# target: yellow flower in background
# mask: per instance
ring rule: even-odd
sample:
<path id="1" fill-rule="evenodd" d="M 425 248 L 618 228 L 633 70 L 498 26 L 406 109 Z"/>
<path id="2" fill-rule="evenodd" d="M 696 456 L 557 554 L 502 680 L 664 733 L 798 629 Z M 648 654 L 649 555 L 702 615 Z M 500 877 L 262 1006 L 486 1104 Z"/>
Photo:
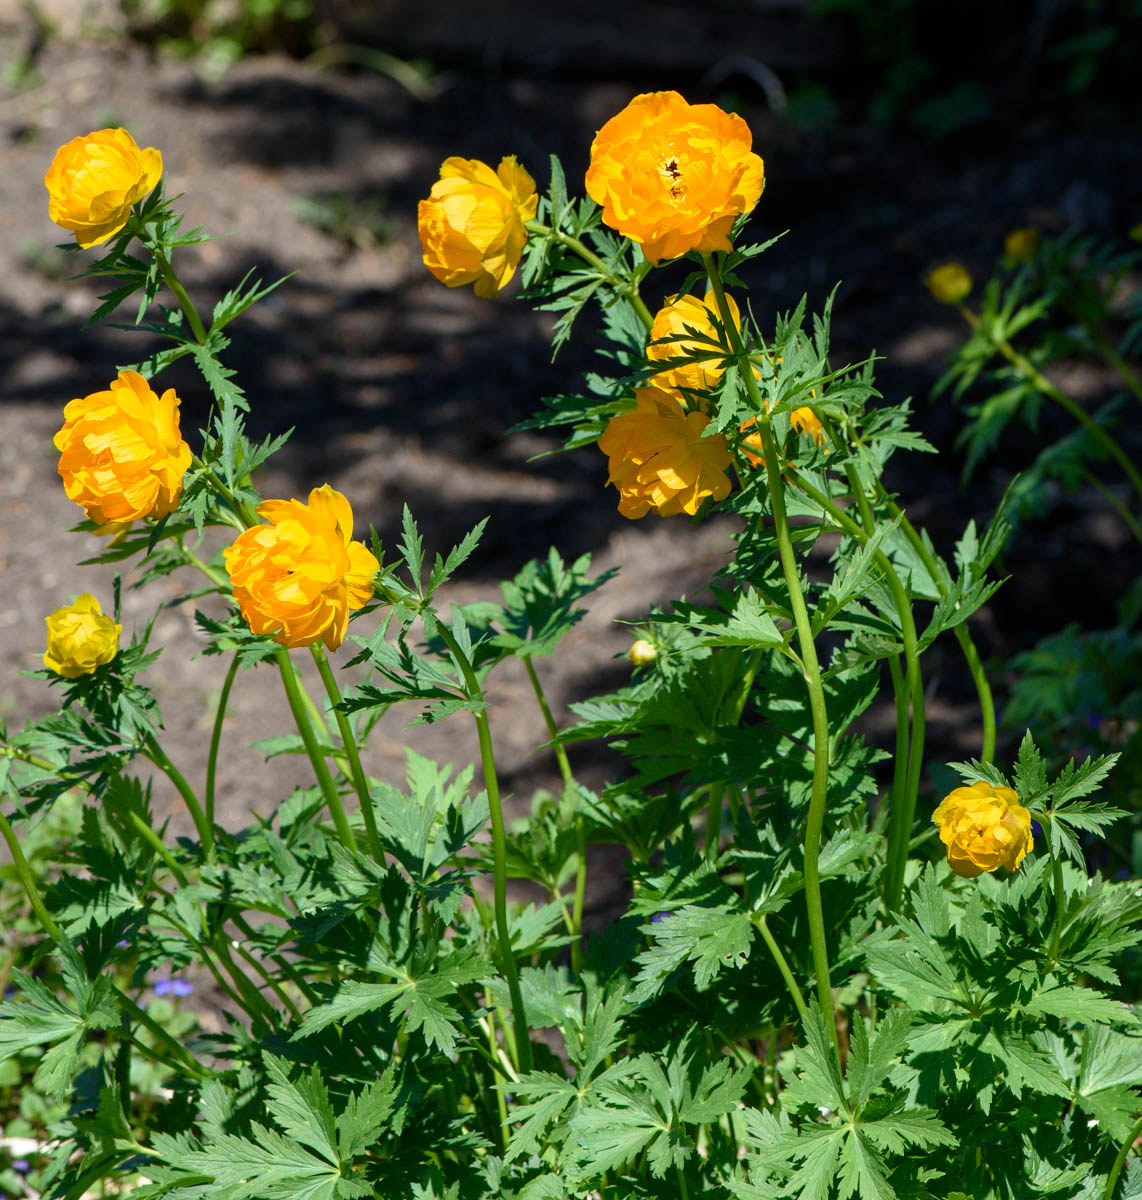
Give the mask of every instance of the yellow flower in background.
<path id="1" fill-rule="evenodd" d="M 380 566 L 375 556 L 361 543 L 352 541 L 353 513 L 346 497 L 326 484 L 309 492 L 308 504 L 297 500 L 267 500 L 256 510 L 268 523 L 245 530 L 223 554 L 241 614 L 256 635 L 273 634 L 275 642 L 288 647 L 307 646 L 320 639 L 333 651 L 344 641 L 350 612 L 362 608 L 373 596 L 373 578 Z"/>
<path id="2" fill-rule="evenodd" d="M 655 316 L 649 336 L 650 343 L 669 337 L 680 337 L 684 340 L 646 347 L 647 358 L 653 364 L 662 363 L 664 368 L 653 376 L 651 382 L 654 387 L 664 390 L 686 389 L 695 392 L 710 392 L 718 387 L 725 372 L 725 357 L 729 352 L 724 330 L 720 333 L 714 322 L 715 317 L 720 321 L 716 300 L 712 292 L 708 292 L 704 301 L 693 295 L 670 297 Z M 670 367 L 671 360 L 696 354 L 717 352 L 711 341 L 723 347 L 723 357 L 690 362 Z M 726 298 L 735 324 L 740 328 L 740 314 L 736 302 L 728 294 Z M 696 330 L 700 338 L 689 335 L 687 329 Z"/>
<path id="3" fill-rule="evenodd" d="M 962 263 L 951 262 L 935 268 L 926 275 L 925 282 L 930 292 L 937 301 L 947 304 L 957 304 L 966 298 L 972 289 L 972 278 Z"/>
<path id="4" fill-rule="evenodd" d="M 75 234 L 79 246 L 87 248 L 104 242 L 121 230 L 126 223 L 133 205 L 144 198 L 158 183 L 162 174 L 162 154 L 155 148 L 141 149 L 125 129 L 107 128 L 73 139 L 58 149 L 44 180 L 49 196 L 49 216 L 52 221 Z"/>
<path id="5" fill-rule="evenodd" d="M 43 659 L 45 666 L 62 677 L 71 678 L 92 673 L 100 666 L 111 662 L 117 654 L 122 626 L 103 614 L 98 600 L 89 593 L 83 593 L 71 605 L 57 609 L 45 619 L 47 627 L 47 649 Z"/>
<path id="6" fill-rule="evenodd" d="M 818 446 L 823 446 L 825 441 L 825 433 L 821 422 L 811 407 L 799 407 L 790 414 L 790 426 L 799 433 L 812 437 Z M 743 441 L 743 447 L 746 459 L 752 467 L 759 467 L 764 465 L 763 449 L 761 436 L 758 432 L 746 433 L 756 426 L 756 418 L 750 418 L 739 426 L 739 431 L 747 434 Z M 758 453 L 752 452 L 744 447 L 753 447 Z"/>
<path id="7" fill-rule="evenodd" d="M 1033 227 L 1026 227 L 1009 231 L 1004 240 L 1004 256 L 1010 263 L 1024 263 L 1033 259 L 1038 249 L 1041 239 L 1040 231 Z"/>
<path id="8" fill-rule="evenodd" d="M 731 250 L 729 234 L 736 217 L 753 209 L 764 188 L 764 161 L 752 151 L 752 135 L 744 119 L 710 104 L 691 105 L 676 91 L 640 94 L 596 133 L 585 183 L 589 196 L 603 207 L 603 222 L 640 245 L 647 260 L 653 264 L 693 251 Z"/>
<path id="9" fill-rule="evenodd" d="M 642 517 L 652 509 L 663 517 L 684 512 L 694 516 L 706 497 L 721 501 L 730 493 L 730 480 L 726 473 L 732 462 L 722 434 L 702 437 L 709 419 L 696 411 L 687 413 L 676 396 L 651 387 L 635 390 L 636 410 L 613 416 L 598 443 L 609 459 L 609 481 L 620 491 L 619 513 L 631 519 Z"/>
<path id="10" fill-rule="evenodd" d="M 949 865 L 956 874 L 970 878 L 995 870 L 1001 866 L 1014 871 L 1033 846 L 1030 812 L 1019 804 L 1016 792 L 1010 788 L 994 786 L 984 781 L 954 789 L 936 809 L 932 818 L 946 847 Z"/>
<path id="11" fill-rule="evenodd" d="M 525 222 L 534 218 L 539 204 L 533 178 L 511 157 L 504 157 L 496 171 L 479 160 L 450 157 L 441 165 L 440 178 L 432 187 L 430 196 L 418 205 L 418 228 L 425 265 L 436 278 L 451 288 L 473 283 L 476 295 L 485 298 L 496 297 L 513 275 L 519 263 L 527 237 Z"/>
<path id="12" fill-rule="evenodd" d="M 180 402 L 172 388 L 157 396 L 143 377 L 134 371 L 122 371 L 107 390 L 69 401 L 64 410 L 65 423 L 52 440 L 61 455 L 58 467 L 68 497 L 84 508 L 88 518 L 99 525 L 167 515 L 177 507 L 184 475 L 191 462 L 190 448 L 181 437 L 179 425 Z"/>

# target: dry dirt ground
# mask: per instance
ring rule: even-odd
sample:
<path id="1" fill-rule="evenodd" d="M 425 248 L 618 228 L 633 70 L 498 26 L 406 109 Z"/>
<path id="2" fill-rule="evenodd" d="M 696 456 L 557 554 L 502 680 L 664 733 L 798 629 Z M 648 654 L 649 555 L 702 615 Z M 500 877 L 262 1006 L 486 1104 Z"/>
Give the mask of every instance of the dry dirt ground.
<path id="1" fill-rule="evenodd" d="M 236 323 L 229 362 L 240 369 L 257 436 L 295 426 L 294 439 L 257 481 L 266 496 L 299 496 L 326 480 L 348 495 L 360 522 L 393 541 L 404 502 L 420 520 L 429 548 L 444 549 L 484 515 L 491 518 L 483 545 L 443 599 L 460 603 L 496 595 L 498 582 L 554 543 L 568 557 L 591 551 L 595 569 L 620 568 L 556 658 L 539 663 L 559 721 L 568 702 L 610 689 L 626 679 L 627 626 L 655 604 L 700 587 L 728 553 L 730 530 L 723 520 L 695 528 L 678 521 L 625 521 L 616 514 L 602 456 L 592 449 L 532 462 L 551 442 L 506 431 L 591 362 L 589 350 L 571 347 L 551 364 L 546 319 L 507 297 L 490 303 L 438 285 L 420 265 L 414 208 L 449 153 L 494 160 L 513 152 L 544 182 L 549 151 L 561 153 L 571 180 L 581 179 L 593 132 L 637 91 L 676 86 L 701 99 L 699 72 L 675 79 L 669 63 L 652 62 L 626 78 L 584 78 L 503 55 L 440 75 L 436 97 L 421 101 L 378 73 L 333 74 L 281 58 L 249 59 L 212 83 L 111 33 L 64 31 L 35 60 L 36 76 L 0 97 L 0 712 L 13 726 L 52 709 L 53 694 L 19 672 L 39 665 L 45 614 L 83 589 L 110 600 L 110 571 L 75 565 L 97 548 L 95 538 L 65 532 L 79 514 L 60 488 L 51 441 L 67 400 L 105 386 L 119 363 L 140 360 L 152 345 L 142 334 L 82 327 L 97 294 L 53 248 L 63 237 L 49 222 L 42 176 L 60 142 L 116 122 L 163 151 L 168 193 L 183 192 L 188 224 L 225 237 L 183 252 L 176 266 L 204 309 L 253 266 L 265 278 L 297 272 L 272 298 Z M 754 270 L 754 312 L 791 308 L 805 289 L 818 306 L 838 279 L 837 358 L 885 354 L 880 384 L 888 395 L 917 395 L 920 421 L 942 453 L 898 469 L 892 483 L 945 549 L 971 514 L 985 520 L 1025 448 L 980 474 L 970 491 L 959 491 L 954 413 L 926 404 L 931 384 L 960 331 L 921 289 L 923 269 L 952 254 L 986 269 L 1008 227 L 1030 223 L 1124 229 L 1142 216 L 1133 131 L 1106 126 L 1028 129 L 1019 141 L 938 154 L 932 148 L 874 143 L 855 132 L 803 135 L 778 124 L 749 89 L 742 107 L 769 167 L 758 232 L 793 231 Z M 978 622 L 984 654 L 1001 657 L 1072 619 L 1109 624 L 1115 598 L 1140 567 L 1114 520 L 1090 497 L 1063 498 L 1046 524 L 1026 530 L 1005 566 L 1014 580 Z M 289 718 L 276 675 L 264 668 L 239 675 L 226 723 L 218 811 L 231 829 L 270 811 L 306 774 L 299 759 L 264 760 L 248 743 L 286 729 Z M 154 631 L 163 652 L 150 677 L 165 714 L 169 753 L 193 781 L 201 768 L 220 676 L 217 659 L 204 658 L 191 604 L 165 609 Z M 517 812 L 555 773 L 525 675 L 508 665 L 490 687 L 496 752 Z M 391 780 L 402 776 L 405 746 L 458 765 L 476 758 L 475 737 L 461 719 L 405 731 L 399 710 L 381 722 L 368 749 L 367 769 Z M 961 756 L 977 746 L 963 676 L 935 650 L 931 665 L 933 752 Z M 125 624 L 138 624 L 190 583 L 176 579 L 124 595 Z M 191 441 L 207 406 L 205 386 L 179 363 L 165 380 L 178 388 Z M 350 213 L 337 237 L 301 219 L 299 205 L 316 200 Z M 0 14 L 0 50 L 10 59 L 29 38 L 18 13 Z M 155 810 L 179 832 L 190 828 L 175 796 L 156 783 Z M 580 752 L 585 780 L 598 784 L 613 767 L 604 753 Z M 1084 398 L 1098 399 L 1109 380 L 1090 371 Z M 869 734 L 881 737 L 891 716 L 873 713 Z M 378 237 L 367 214 L 383 214 Z M 617 887 L 622 873 L 599 867 Z M 1137 427 L 1123 434 L 1139 450 Z"/>

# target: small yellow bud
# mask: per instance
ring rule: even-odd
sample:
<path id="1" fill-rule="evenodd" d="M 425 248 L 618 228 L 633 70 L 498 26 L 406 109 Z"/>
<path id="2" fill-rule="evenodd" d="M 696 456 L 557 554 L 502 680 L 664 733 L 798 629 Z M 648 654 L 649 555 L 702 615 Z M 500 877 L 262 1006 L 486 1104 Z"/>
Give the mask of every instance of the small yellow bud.
<path id="1" fill-rule="evenodd" d="M 1011 263 L 1024 263 L 1033 259 L 1038 248 L 1041 238 L 1040 231 L 1032 226 L 1013 230 L 1006 235 L 1004 242 L 1004 257 Z"/>
<path id="2" fill-rule="evenodd" d="M 947 304 L 957 304 L 966 298 L 972 289 L 971 276 L 962 264 L 951 262 L 935 268 L 926 275 L 925 282 L 930 292 L 937 301 Z"/>
<path id="3" fill-rule="evenodd" d="M 654 645 L 645 639 L 638 639 L 631 646 L 628 652 L 628 657 L 633 666 L 647 666 L 657 658 L 657 651 Z"/>

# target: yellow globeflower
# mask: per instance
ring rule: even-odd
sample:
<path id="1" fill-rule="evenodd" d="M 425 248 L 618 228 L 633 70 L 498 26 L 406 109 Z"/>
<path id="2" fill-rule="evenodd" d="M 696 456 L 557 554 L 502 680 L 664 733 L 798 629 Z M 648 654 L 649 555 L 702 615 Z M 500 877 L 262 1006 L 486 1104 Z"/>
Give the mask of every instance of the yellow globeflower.
<path id="1" fill-rule="evenodd" d="M 1038 248 L 1041 238 L 1040 231 L 1034 227 L 1026 227 L 1009 231 L 1004 240 L 1004 256 L 1010 263 L 1024 263 L 1033 259 Z"/>
<path id="2" fill-rule="evenodd" d="M 811 407 L 799 407 L 790 414 L 790 426 L 799 433 L 812 437 L 818 446 L 823 446 L 825 441 L 825 433 L 821 422 Z M 739 426 L 739 431 L 747 434 L 743 441 L 743 447 L 746 459 L 752 467 L 764 466 L 763 449 L 761 435 L 757 432 L 747 433 L 756 426 L 756 418 L 750 418 Z M 752 452 L 744 447 L 752 447 L 757 453 Z"/>
<path id="3" fill-rule="evenodd" d="M 297 500 L 267 500 L 256 511 L 270 523 L 245 530 L 223 554 L 241 614 L 256 635 L 273 634 L 275 642 L 288 647 L 307 646 L 320 639 L 332 651 L 340 646 L 345 637 L 350 612 L 362 608 L 373 596 L 372 581 L 380 566 L 375 556 L 361 543 L 352 541 L 353 514 L 346 497 L 326 484 L 309 492 L 308 504 Z"/>
<path id="4" fill-rule="evenodd" d="M 100 666 L 111 662 L 117 654 L 119 637 L 123 627 L 103 614 L 98 600 L 89 593 L 83 593 L 71 605 L 57 609 L 45 619 L 47 627 L 47 649 L 43 659 L 45 666 L 60 676 L 71 678 L 92 673 Z"/>
<path id="5" fill-rule="evenodd" d="M 594 139 L 586 182 L 587 193 L 603 208 L 603 222 L 640 245 L 647 260 L 654 264 L 693 251 L 731 250 L 729 235 L 735 218 L 753 209 L 764 188 L 764 161 L 751 150 L 752 135 L 744 119 L 710 104 L 691 105 L 676 91 L 640 94 L 603 126 Z"/>
<path id="6" fill-rule="evenodd" d="M 78 244 L 86 248 L 102 243 L 120 231 L 126 223 L 133 205 L 144 198 L 158 183 L 162 174 L 162 154 L 154 148 L 141 149 L 127 131 L 120 128 L 107 128 L 74 139 L 59 148 L 44 179 L 49 195 L 49 218 L 60 226 L 75 233 Z"/>
<path id="7" fill-rule="evenodd" d="M 654 387 L 664 390 L 686 389 L 693 392 L 711 392 L 719 386 L 725 371 L 725 357 L 729 352 L 725 331 L 720 333 L 714 322 L 715 317 L 721 322 L 716 300 L 712 292 L 708 292 L 704 301 L 693 295 L 671 297 L 655 316 L 649 336 L 647 357 L 652 364 L 662 363 L 664 368 L 656 372 L 651 381 Z M 702 353 L 718 353 L 710 341 L 723 346 L 723 357 L 671 366 L 671 360 Z M 735 325 L 740 328 L 740 314 L 736 302 L 728 294 L 726 298 Z M 684 340 L 657 345 L 652 343 L 668 337 L 680 337 Z M 688 334 L 687 329 L 696 331 L 700 338 Z"/>
<path id="8" fill-rule="evenodd" d="M 972 289 L 972 279 L 965 267 L 961 263 L 951 262 L 937 267 L 930 271 L 925 278 L 925 282 L 930 292 L 937 301 L 947 304 L 956 304 L 965 299 Z"/>
<path id="9" fill-rule="evenodd" d="M 134 371 L 122 371 L 107 390 L 69 401 L 64 410 L 64 424 L 52 441 L 61 454 L 58 469 L 68 497 L 84 508 L 88 518 L 99 525 L 167 515 L 177 507 L 184 475 L 191 462 L 191 451 L 179 432 L 179 400 L 172 388 L 157 396 L 143 377 Z"/>
<path id="10" fill-rule="evenodd" d="M 995 786 L 982 781 L 954 789 L 933 812 L 933 820 L 946 847 L 949 865 L 956 874 L 970 878 L 995 870 L 1001 866 L 1014 871 L 1033 846 L 1030 812 L 1019 804 L 1016 792 L 1009 788 Z"/>
<path id="11" fill-rule="evenodd" d="M 730 481 L 726 471 L 732 463 L 723 435 L 701 436 L 709 419 L 698 412 L 686 412 L 675 395 L 648 387 L 635 390 L 636 410 L 613 416 L 599 441 L 600 448 L 609 458 L 609 480 L 620 492 L 619 513 L 631 519 L 642 517 L 653 509 L 662 517 L 684 513 L 695 515 L 706 496 L 720 501 L 730 493 Z"/>
<path id="12" fill-rule="evenodd" d="M 511 157 L 504 157 L 496 171 L 479 160 L 449 157 L 440 168 L 440 178 L 418 207 L 418 230 L 423 250 L 423 260 L 432 275 L 451 288 L 473 283 L 475 294 L 485 298 L 495 297 L 511 278 L 520 261 L 527 236 L 525 222 L 534 218 L 539 204 L 533 178 Z"/>

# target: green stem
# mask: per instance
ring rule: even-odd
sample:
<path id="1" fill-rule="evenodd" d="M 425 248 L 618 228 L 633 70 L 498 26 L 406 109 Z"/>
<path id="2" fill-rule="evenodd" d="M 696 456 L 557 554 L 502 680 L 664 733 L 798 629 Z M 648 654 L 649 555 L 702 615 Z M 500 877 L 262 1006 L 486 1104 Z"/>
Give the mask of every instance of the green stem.
<path id="1" fill-rule="evenodd" d="M 482 768 L 491 817 L 493 854 L 495 919 L 501 955 L 511 998 L 518 1056 L 516 1065 L 520 1071 L 526 1073 L 532 1070 L 530 1034 L 515 961 L 507 918 L 506 895 L 506 841 L 502 805 L 486 708 L 482 705 L 474 714 L 480 748 Z M 483 694 L 471 663 L 447 625 L 438 619 L 434 622 L 437 632 L 449 650 L 464 679 L 468 699 L 483 700 Z"/>
<path id="2" fill-rule="evenodd" d="M 355 736 L 346 714 L 341 709 L 342 697 L 322 643 L 313 643 L 310 648 L 319 673 L 332 706 L 341 740 L 349 762 L 351 778 L 358 796 L 371 853 L 379 864 L 385 864 L 384 852 L 380 840 L 368 784 L 361 762 Z"/>
<path id="3" fill-rule="evenodd" d="M 1130 1150 L 1142 1134 L 1142 1117 L 1140 1117 L 1132 1128 L 1126 1139 L 1122 1143 L 1108 1177 L 1103 1200 L 1113 1200 L 1114 1193 L 1118 1179 L 1123 1169 Z"/>
<path id="4" fill-rule="evenodd" d="M 899 620 L 906 667 L 903 690 L 911 702 L 911 732 L 903 788 L 897 793 L 895 784 L 889 834 L 889 858 L 885 890 L 885 902 L 889 912 L 897 912 L 901 900 L 912 826 L 914 821 L 923 756 L 926 723 L 922 677 L 920 671 L 918 641 L 911 603 L 891 562 L 884 553 L 878 551 L 874 556 L 892 593 Z M 799 476 L 795 481 L 796 485 L 822 507 L 843 530 L 863 544 L 868 541 L 869 533 L 854 521 L 828 497 Z M 901 708 L 898 702 L 898 729 L 897 752 L 901 750 L 900 731 Z M 849 478 L 855 493 L 859 491 L 859 480 Z"/>
<path id="5" fill-rule="evenodd" d="M 756 425 L 762 441 L 780 561 L 789 594 L 810 705 L 814 739 L 814 763 L 811 795 L 804 836 L 804 882 L 812 952 L 819 1000 L 838 1060 L 839 1054 L 818 864 L 827 799 L 830 764 L 830 745 L 827 709 L 815 645 L 784 503 L 783 486 L 776 444 L 767 414 L 737 326 L 727 302 L 718 266 L 712 254 L 702 254 L 720 314 L 756 414 Z"/>
<path id="6" fill-rule="evenodd" d="M 183 538 L 179 537 L 177 542 L 178 548 L 187 563 L 201 572 L 222 591 L 229 594 L 232 590 L 229 578 L 221 572 L 210 566 L 185 546 Z"/>
<path id="7" fill-rule="evenodd" d="M 1083 475 L 1087 482 L 1097 490 L 1107 501 L 1120 517 L 1131 533 L 1138 541 L 1142 543 L 1142 526 L 1122 501 L 1118 499 L 1110 489 L 1090 471 L 1084 471 Z"/>
<path id="8" fill-rule="evenodd" d="M 625 297 L 632 306 L 647 331 L 653 327 L 653 317 L 641 297 L 637 281 L 624 279 L 613 274 L 602 259 L 592 251 L 579 239 L 536 221 L 529 221 L 526 226 L 529 232 L 551 237 L 574 252 L 597 271 L 618 292 Z"/>
<path id="9" fill-rule="evenodd" d="M 1129 363 L 1120 355 L 1115 347 L 1098 327 L 1081 318 L 1092 344 L 1105 361 L 1118 373 L 1136 399 L 1142 402 L 1142 380 Z"/>
<path id="10" fill-rule="evenodd" d="M 236 652 L 231 662 L 221 689 L 214 719 L 208 753 L 204 794 L 204 804 L 206 820 L 212 829 L 214 826 L 216 779 L 216 770 L 224 719 L 231 691 L 239 664 L 239 657 Z"/>
<path id="11" fill-rule="evenodd" d="M 689 1194 L 684 1174 L 681 1166 L 676 1165 L 675 1169 L 679 1186 L 680 1200 L 689 1200 Z"/>
<path id="12" fill-rule="evenodd" d="M 803 1021 L 808 1019 L 808 1009 L 801 991 L 793 975 L 785 957 L 768 927 L 765 913 L 755 918 L 755 922 L 786 984 L 798 1013 Z"/>
<path id="13" fill-rule="evenodd" d="M 176 1060 L 182 1064 L 182 1069 L 198 1080 L 204 1080 L 211 1077 L 213 1073 L 203 1068 L 180 1042 L 174 1038 L 121 990 L 116 989 L 116 999 L 121 1007 L 160 1042 Z"/>
<path id="14" fill-rule="evenodd" d="M 302 975 L 290 961 L 279 954 L 271 952 L 268 956 L 278 967 L 286 978 L 297 988 L 311 1006 L 315 1006 L 321 1002 L 319 998 Z M 256 942 L 256 933 L 242 914 L 232 913 L 230 919 L 249 941 Z"/>
<path id="15" fill-rule="evenodd" d="M 6 843 L 22 885 L 34 912 L 47 935 L 55 942 L 61 942 L 61 932 L 45 907 L 34 876 L 11 826 L 6 817 L 0 812 L 0 834 Z"/>
<path id="16" fill-rule="evenodd" d="M 1061 856 L 1051 851 L 1052 879 L 1056 902 L 1056 917 L 1047 956 L 1046 970 L 1051 970 L 1057 961 L 1065 913 L 1066 900 Z M 1048 846 L 1050 849 L 1050 842 L 1048 838 Z"/>
<path id="17" fill-rule="evenodd" d="M 970 326 L 985 337 L 993 347 L 1017 369 L 1039 392 L 1058 403 L 1122 469 L 1133 485 L 1137 494 L 1142 498 L 1142 477 L 1120 445 L 1079 405 L 1069 396 L 1053 384 L 1024 356 L 1005 339 L 995 336 L 985 328 L 978 316 L 961 303 L 958 310 Z"/>
<path id="18" fill-rule="evenodd" d="M 173 784 L 185 803 L 195 825 L 205 855 L 208 859 L 213 856 L 215 845 L 213 827 L 208 821 L 196 795 L 182 775 L 170 760 L 152 734 L 148 734 L 145 738 L 141 750 L 144 756 L 163 772 Z"/>
<path id="19" fill-rule="evenodd" d="M 203 472 L 209 484 L 228 504 L 243 528 L 252 528 L 262 523 L 255 509 L 235 496 L 233 492 L 201 457 L 192 454 L 191 463 Z M 211 569 L 202 567 L 209 574 Z M 217 579 L 217 574 L 210 577 Z M 229 586 L 228 579 L 225 586 Z"/>
<path id="20" fill-rule="evenodd" d="M 996 715 L 993 694 L 977 649 L 965 622 L 960 622 L 953 629 L 963 651 L 977 691 L 983 727 L 981 761 L 989 764 L 994 758 L 996 742 Z M 891 513 L 900 520 L 900 528 L 927 570 L 934 584 L 943 598 L 949 592 L 943 581 L 935 558 L 901 508 L 884 492 L 881 484 L 882 492 Z"/>
<path id="21" fill-rule="evenodd" d="M 177 277 L 164 251 L 157 246 L 151 244 L 150 248 L 165 282 L 178 301 L 180 307 L 185 315 L 199 345 L 205 344 L 208 335 L 204 325 L 193 303 L 181 282 Z"/>
<path id="22" fill-rule="evenodd" d="M 124 808 L 122 812 L 128 822 L 138 835 L 142 837 L 162 859 L 178 884 L 182 887 L 188 886 L 188 878 L 167 847 L 140 814 L 129 808 Z"/>
<path id="23" fill-rule="evenodd" d="M 351 850 L 356 850 L 356 843 L 337 789 L 330 774 L 302 699 L 287 648 L 279 647 L 275 653 L 290 709 L 314 771 L 315 776 L 326 802 L 340 841 Z"/>
<path id="24" fill-rule="evenodd" d="M 582 953 L 581 934 L 586 882 L 586 827 L 582 813 L 577 811 L 575 817 L 576 859 L 576 871 L 573 907 L 570 920 L 572 970 L 577 976 L 582 966 Z M 557 727 L 530 655 L 523 655 L 523 661 L 548 733 L 564 784 L 565 792 L 574 785 L 574 777 L 565 746 L 560 741 Z"/>
<path id="25" fill-rule="evenodd" d="M 711 861 L 716 859 L 719 847 L 725 795 L 724 786 L 719 782 L 711 786 L 707 808 L 704 849 L 705 857 Z"/>

